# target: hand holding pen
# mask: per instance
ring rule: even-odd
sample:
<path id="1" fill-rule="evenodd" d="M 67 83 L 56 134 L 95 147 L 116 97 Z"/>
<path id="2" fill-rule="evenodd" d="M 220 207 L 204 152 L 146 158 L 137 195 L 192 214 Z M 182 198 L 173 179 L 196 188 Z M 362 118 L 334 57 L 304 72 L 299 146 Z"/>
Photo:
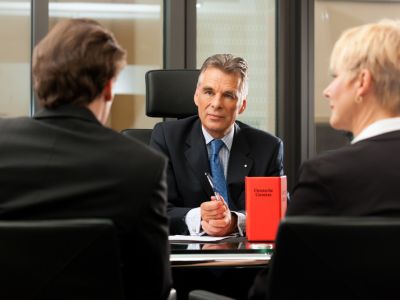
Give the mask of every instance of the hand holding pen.
<path id="1" fill-rule="evenodd" d="M 231 213 L 222 195 L 218 191 L 215 186 L 213 179 L 208 173 L 204 173 L 213 191 L 214 195 L 210 201 L 205 201 L 200 205 L 201 221 L 201 227 L 208 235 L 215 236 L 223 236 L 230 232 L 231 218 L 232 220 Z"/>

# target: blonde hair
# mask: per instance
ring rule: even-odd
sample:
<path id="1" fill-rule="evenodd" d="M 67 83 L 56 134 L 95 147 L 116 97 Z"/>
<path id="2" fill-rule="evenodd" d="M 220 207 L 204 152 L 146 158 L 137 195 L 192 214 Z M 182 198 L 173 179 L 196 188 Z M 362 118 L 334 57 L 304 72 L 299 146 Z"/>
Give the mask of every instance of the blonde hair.
<path id="1" fill-rule="evenodd" d="M 330 68 L 332 71 L 339 70 L 347 72 L 352 81 L 362 69 L 366 69 L 371 72 L 374 84 L 376 97 L 381 101 L 381 106 L 393 112 L 400 112 L 400 21 L 384 19 L 377 23 L 373 23 L 351 28 L 344 32 L 335 44 L 331 55 Z"/>

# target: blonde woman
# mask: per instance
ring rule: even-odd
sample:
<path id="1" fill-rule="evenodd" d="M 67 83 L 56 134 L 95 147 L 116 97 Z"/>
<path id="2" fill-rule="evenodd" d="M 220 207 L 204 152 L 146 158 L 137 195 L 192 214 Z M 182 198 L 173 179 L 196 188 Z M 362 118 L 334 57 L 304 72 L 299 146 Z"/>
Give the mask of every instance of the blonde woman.
<path id="1" fill-rule="evenodd" d="M 330 66 L 333 78 L 331 83 L 325 88 L 324 95 L 328 99 L 331 110 L 330 124 L 333 128 L 352 132 L 355 137 L 350 145 L 322 155 L 303 164 L 300 170 L 299 180 L 293 191 L 292 199 L 288 205 L 287 215 L 376 216 L 400 216 L 400 198 L 398 192 L 400 173 L 400 21 L 384 20 L 378 23 L 369 24 L 347 30 L 336 43 L 332 52 Z M 267 278 L 268 270 L 264 270 L 258 276 L 249 294 L 251 300 L 274 298 L 273 285 L 285 284 Z M 293 285 L 287 295 L 291 299 L 301 298 L 297 289 Z M 319 295 L 322 299 L 328 295 Z M 309 299 L 313 295 L 311 291 Z"/>
<path id="2" fill-rule="evenodd" d="M 382 20 L 382 21 L 353 28 L 344 32 L 335 45 L 331 57 L 330 67 L 333 79 L 323 92 L 328 101 L 331 109 L 330 124 L 333 128 L 353 132 L 354 138 L 351 144 L 336 151 L 330 152 L 304 163 L 300 170 L 299 180 L 293 191 L 293 198 L 288 208 L 287 215 L 387 216 L 400 216 L 400 199 L 398 193 L 400 171 L 400 21 Z"/>

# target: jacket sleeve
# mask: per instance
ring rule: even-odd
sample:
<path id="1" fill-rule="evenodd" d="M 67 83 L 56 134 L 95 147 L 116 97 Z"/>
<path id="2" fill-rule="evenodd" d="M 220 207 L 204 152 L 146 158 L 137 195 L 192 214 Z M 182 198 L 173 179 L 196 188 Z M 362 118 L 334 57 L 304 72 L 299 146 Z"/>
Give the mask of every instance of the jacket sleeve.
<path id="1" fill-rule="evenodd" d="M 269 168 L 268 173 L 264 176 L 280 176 L 284 175 L 284 171 L 283 156 L 284 151 L 283 142 L 279 139 L 275 146 L 273 158 L 273 162 L 271 168 Z"/>

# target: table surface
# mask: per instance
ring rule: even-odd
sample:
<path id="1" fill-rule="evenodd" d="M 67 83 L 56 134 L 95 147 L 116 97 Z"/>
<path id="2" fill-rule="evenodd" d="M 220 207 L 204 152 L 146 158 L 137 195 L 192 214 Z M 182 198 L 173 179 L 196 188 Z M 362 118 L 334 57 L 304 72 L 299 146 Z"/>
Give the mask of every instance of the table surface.
<path id="1" fill-rule="evenodd" d="M 170 242 L 171 249 L 170 260 L 171 266 L 175 268 L 180 267 L 208 267 L 212 266 L 219 267 L 239 267 L 266 266 L 268 263 L 271 257 L 273 249 L 273 243 L 251 243 L 247 241 L 245 237 L 233 237 L 221 241 L 209 243 L 177 242 Z"/>

